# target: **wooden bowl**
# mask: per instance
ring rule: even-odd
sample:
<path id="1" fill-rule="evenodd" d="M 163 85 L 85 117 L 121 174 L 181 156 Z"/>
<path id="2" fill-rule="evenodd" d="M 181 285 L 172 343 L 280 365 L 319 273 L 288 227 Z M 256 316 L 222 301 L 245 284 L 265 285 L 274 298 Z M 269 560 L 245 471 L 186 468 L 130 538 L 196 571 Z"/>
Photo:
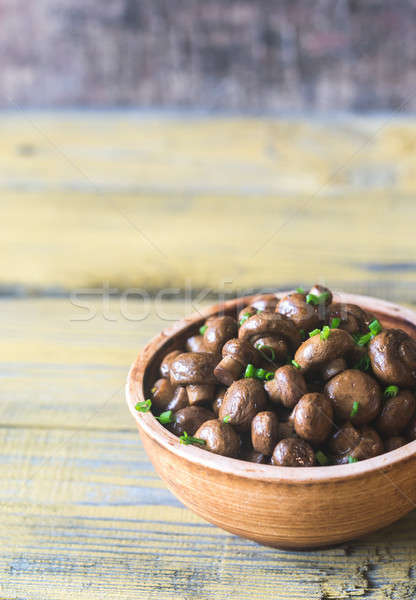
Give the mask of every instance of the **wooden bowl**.
<path id="1" fill-rule="evenodd" d="M 183 347 L 186 338 L 195 333 L 207 317 L 220 313 L 231 314 L 247 305 L 253 296 L 226 302 L 193 315 L 161 333 L 146 346 L 130 369 L 126 389 L 128 406 L 137 424 L 144 447 L 157 472 L 172 493 L 189 508 L 208 521 L 232 533 L 269 546 L 298 549 L 314 548 L 344 542 L 393 523 L 416 506 L 416 441 L 391 452 L 357 463 L 339 466 L 304 468 L 279 467 L 252 463 L 220 456 L 190 445 L 183 445 L 149 413 L 138 413 L 134 407 L 137 402 L 146 398 L 164 355 L 172 349 Z M 335 301 L 354 303 L 373 312 L 384 326 L 400 328 L 416 337 L 416 313 L 402 307 L 373 298 L 340 293 L 335 295 Z"/>

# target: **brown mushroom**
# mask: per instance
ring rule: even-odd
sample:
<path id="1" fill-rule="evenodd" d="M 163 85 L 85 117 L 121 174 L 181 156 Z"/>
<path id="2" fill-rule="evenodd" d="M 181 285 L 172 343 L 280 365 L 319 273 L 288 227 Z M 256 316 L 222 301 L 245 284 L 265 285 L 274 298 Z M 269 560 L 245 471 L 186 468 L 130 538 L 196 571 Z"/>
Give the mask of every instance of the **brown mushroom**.
<path id="1" fill-rule="evenodd" d="M 152 400 L 152 405 L 158 410 L 162 411 L 166 410 L 174 395 L 175 387 L 171 384 L 169 380 L 164 378 L 159 378 L 153 385 L 151 390 Z"/>
<path id="2" fill-rule="evenodd" d="M 277 443 L 279 430 L 278 429 L 279 422 L 276 414 L 271 411 L 263 411 L 256 414 L 251 423 L 251 440 L 253 448 L 258 452 L 265 455 L 271 455 Z"/>
<path id="3" fill-rule="evenodd" d="M 323 298 L 323 300 L 322 304 L 327 306 L 331 304 L 333 300 L 333 296 L 331 290 L 328 288 L 324 286 L 319 284 L 315 284 L 310 288 L 309 293 L 310 294 L 315 296 L 319 298 Z"/>
<path id="4" fill-rule="evenodd" d="M 238 455 L 240 447 L 240 439 L 238 435 L 231 426 L 217 419 L 205 421 L 195 433 L 195 437 L 205 441 L 203 448 L 216 454 L 231 457 L 235 457 Z"/>
<path id="5" fill-rule="evenodd" d="M 257 313 L 257 309 L 250 305 L 249 305 L 240 310 L 238 314 L 238 321 L 240 324 L 241 320 L 245 320 L 250 317 Z"/>
<path id="6" fill-rule="evenodd" d="M 380 414 L 375 423 L 376 430 L 384 436 L 395 436 L 400 434 L 407 426 L 415 412 L 416 404 L 414 396 L 412 392 L 407 390 L 402 390 L 394 397 L 386 399 L 383 406 Z"/>
<path id="7" fill-rule="evenodd" d="M 298 328 L 308 332 L 316 328 L 320 325 L 320 320 L 315 304 L 307 303 L 305 294 L 301 293 L 290 293 L 281 299 L 276 309 L 278 313 L 285 316 L 293 321 Z"/>
<path id="8" fill-rule="evenodd" d="M 370 427 L 365 425 L 357 430 L 351 423 L 347 423 L 334 434 L 329 443 L 329 446 L 333 456 L 334 461 L 338 464 L 345 464 L 351 461 L 369 459 L 382 453 L 384 449 L 382 441 L 376 431 Z"/>
<path id="9" fill-rule="evenodd" d="M 170 374 L 170 368 L 171 364 L 175 358 L 181 354 L 183 352 L 180 350 L 174 350 L 170 352 L 163 358 L 163 359 L 160 366 L 160 371 L 161 377 L 165 378 L 169 378 Z"/>
<path id="10" fill-rule="evenodd" d="M 411 419 L 406 429 L 405 434 L 409 442 L 412 441 L 416 440 L 416 416 Z"/>
<path id="11" fill-rule="evenodd" d="M 210 353 L 194 352 L 180 354 L 171 364 L 170 373 L 171 384 L 176 385 L 182 385 L 186 386 L 188 398 L 190 404 L 202 404 L 213 400 L 215 388 L 217 381 L 214 375 L 214 369 L 216 365 L 216 358 L 214 354 Z"/>
<path id="12" fill-rule="evenodd" d="M 389 452 L 397 449 L 405 445 L 407 442 L 405 438 L 400 436 L 393 436 L 384 441 L 384 446 L 385 452 Z"/>
<path id="13" fill-rule="evenodd" d="M 373 314 L 366 311 L 357 305 L 349 303 L 334 303 L 329 306 L 327 319 L 329 323 L 335 318 L 342 319 L 338 327 L 350 333 L 350 334 L 359 333 L 363 334 L 368 333 L 369 329 L 368 328 L 370 323 L 376 318 Z"/>
<path id="14" fill-rule="evenodd" d="M 366 373 L 356 369 L 349 369 L 340 373 L 331 379 L 325 386 L 325 393 L 331 401 L 335 413 L 335 417 L 341 420 L 350 420 L 355 425 L 365 424 L 371 422 L 378 414 L 380 410 L 382 395 L 380 387 L 376 380 Z"/>
<path id="15" fill-rule="evenodd" d="M 238 331 L 238 325 L 236 320 L 229 316 L 220 316 L 207 320 L 206 327 L 203 335 L 204 339 L 204 345 L 207 351 L 217 354 L 221 352 L 223 346 L 227 340 L 237 337 Z"/>
<path id="16" fill-rule="evenodd" d="M 204 343 L 204 337 L 201 335 L 195 335 L 187 339 L 186 346 L 186 351 L 189 352 L 206 352 L 206 349 Z"/>
<path id="17" fill-rule="evenodd" d="M 212 404 L 212 409 L 215 415 L 217 416 L 219 415 L 219 411 L 223 401 L 227 388 L 222 386 L 216 390 L 214 400 Z"/>
<path id="18" fill-rule="evenodd" d="M 265 388 L 271 401 L 282 405 L 288 408 L 293 408 L 297 402 L 308 390 L 303 376 L 298 369 L 291 365 L 284 365 L 275 371 L 274 377 L 272 380 L 265 382 Z"/>
<path id="19" fill-rule="evenodd" d="M 278 431 L 278 439 L 279 441 L 283 439 L 290 438 L 298 438 L 298 437 L 295 430 L 293 420 L 289 420 L 284 422 L 280 421 L 279 420 Z"/>
<path id="20" fill-rule="evenodd" d="M 219 416 L 222 421 L 226 418 L 228 423 L 235 426 L 241 431 L 248 431 L 252 420 L 256 414 L 266 408 L 266 395 L 264 391 L 262 383 L 258 380 L 249 378 L 236 381 L 228 388 L 222 404 L 220 408 Z"/>
<path id="21" fill-rule="evenodd" d="M 288 438 L 280 441 L 276 446 L 273 452 L 271 463 L 278 466 L 299 467 L 312 467 L 315 463 L 315 457 L 313 449 L 307 442 L 302 439 Z"/>
<path id="22" fill-rule="evenodd" d="M 349 333 L 340 329 L 331 329 L 328 339 L 322 339 L 321 335 L 315 335 L 303 342 L 296 352 L 294 359 L 299 366 L 302 373 L 312 370 L 322 369 L 326 364 L 335 359 L 352 355 L 353 357 L 357 351 L 356 343 Z"/>
<path id="23" fill-rule="evenodd" d="M 199 406 L 189 406 L 177 411 L 174 415 L 174 421 L 170 426 L 171 431 L 178 436 L 184 435 L 185 430 L 189 435 L 193 436 L 197 430 L 204 422 L 215 418 L 215 415 L 211 411 Z"/>
<path id="24" fill-rule="evenodd" d="M 182 386 L 178 386 L 175 390 L 172 399 L 166 407 L 166 410 L 170 410 L 173 412 L 175 412 L 190 405 L 189 404 L 188 396 L 186 388 Z"/>
<path id="25" fill-rule="evenodd" d="M 262 359 L 262 366 L 269 370 L 275 368 L 283 362 L 286 362 L 289 354 L 289 350 L 287 341 L 279 337 L 265 336 L 257 339 L 254 343 L 255 348 L 261 353 Z"/>
<path id="26" fill-rule="evenodd" d="M 257 310 L 255 311 L 273 312 L 280 299 L 274 294 L 263 294 L 255 297 L 251 303 L 251 306 Z"/>
<path id="27" fill-rule="evenodd" d="M 256 366 L 261 362 L 262 358 L 261 354 L 249 342 L 235 338 L 227 341 L 222 349 L 222 359 L 214 369 L 214 374 L 216 378 L 224 384 L 228 386 L 243 375 L 246 366 L 250 363 Z"/>
<path id="28" fill-rule="evenodd" d="M 325 395 L 318 393 L 308 393 L 303 396 L 296 405 L 293 412 L 293 421 L 296 432 L 298 436 L 314 445 L 322 444 L 328 437 L 331 431 L 333 424 L 333 412 L 331 403 Z"/>
<path id="29" fill-rule="evenodd" d="M 344 358 L 337 358 L 330 361 L 322 367 L 321 374 L 323 381 L 327 381 L 348 368 L 347 364 Z"/>
<path id="30" fill-rule="evenodd" d="M 238 337 L 243 340 L 249 341 L 254 346 L 258 340 L 266 338 L 273 338 L 282 339 L 290 346 L 293 351 L 297 349 L 300 343 L 300 335 L 294 323 L 289 319 L 278 313 L 266 312 L 259 312 L 248 319 L 240 326 Z"/>
<path id="31" fill-rule="evenodd" d="M 416 341 L 405 332 L 399 329 L 389 329 L 381 332 L 370 341 L 368 351 L 373 371 L 378 379 L 387 384 L 392 384 L 402 387 L 414 387 L 416 384 Z"/>

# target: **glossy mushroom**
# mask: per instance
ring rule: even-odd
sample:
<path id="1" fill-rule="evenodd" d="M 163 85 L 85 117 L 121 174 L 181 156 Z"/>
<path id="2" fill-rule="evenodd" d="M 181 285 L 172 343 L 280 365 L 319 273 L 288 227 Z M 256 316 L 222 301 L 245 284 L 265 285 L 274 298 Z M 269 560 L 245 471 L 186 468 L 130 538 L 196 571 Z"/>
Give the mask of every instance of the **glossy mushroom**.
<path id="1" fill-rule="evenodd" d="M 292 320 L 298 328 L 308 332 L 320 326 L 320 318 L 317 311 L 317 307 L 312 303 L 308 303 L 306 300 L 306 294 L 296 292 L 288 294 L 281 299 L 276 309 L 278 313 Z"/>
<path id="2" fill-rule="evenodd" d="M 399 329 L 389 329 L 381 332 L 370 341 L 368 351 L 371 364 L 374 373 L 378 379 L 387 384 L 392 384 L 402 387 L 412 387 L 416 386 L 416 341 L 405 332 Z"/>
<path id="3" fill-rule="evenodd" d="M 209 319 L 206 323 L 206 328 L 203 335 L 204 341 L 204 346 L 206 351 L 218 354 L 220 353 L 225 343 L 232 338 L 236 337 L 238 333 L 238 324 L 236 320 L 229 316 L 220 316 L 218 317 Z"/>
<path id="4" fill-rule="evenodd" d="M 324 394 L 316 393 L 308 393 L 303 396 L 296 405 L 293 412 L 293 421 L 296 434 L 313 445 L 318 445 L 326 441 L 333 427 L 333 411 L 331 403 Z"/>
<path id="5" fill-rule="evenodd" d="M 215 418 L 215 415 L 209 410 L 200 406 L 189 406 L 177 411 L 174 415 L 174 422 L 169 426 L 171 430 L 175 435 L 179 436 L 183 435 L 185 431 L 190 435 L 193 436 L 197 430 L 204 422 Z"/>
<path id="6" fill-rule="evenodd" d="M 171 363 L 170 374 L 170 378 L 172 385 L 181 385 L 186 387 L 188 398 L 190 404 L 202 404 L 208 402 L 212 402 L 217 381 L 214 375 L 214 369 L 216 365 L 216 358 L 214 354 L 205 352 L 190 352 L 181 354 Z"/>
<path id="7" fill-rule="evenodd" d="M 206 352 L 206 350 L 204 342 L 204 337 L 201 335 L 196 335 L 189 337 L 186 342 L 186 351 L 189 352 Z"/>
<path id="8" fill-rule="evenodd" d="M 160 371 L 161 377 L 165 378 L 169 378 L 170 374 L 170 369 L 171 363 L 184 351 L 178 350 L 174 350 L 170 352 L 163 358 L 163 359 L 160 366 Z"/>
<path id="9" fill-rule="evenodd" d="M 166 409 L 175 412 L 187 406 L 189 406 L 189 402 L 187 390 L 184 386 L 178 386 L 175 390 L 171 401 L 167 404 Z"/>
<path id="10" fill-rule="evenodd" d="M 351 461 L 364 460 L 381 454 L 384 450 L 383 444 L 380 437 L 374 429 L 366 425 L 360 428 L 355 428 L 351 423 L 347 423 L 334 434 L 329 443 L 329 447 L 332 453 L 334 461 L 338 464 L 345 464 Z"/>
<path id="11" fill-rule="evenodd" d="M 340 373 L 331 379 L 325 386 L 325 393 L 331 401 L 336 418 L 343 421 L 350 420 L 355 425 L 360 425 L 369 423 L 376 418 L 380 410 L 382 395 L 380 387 L 376 380 L 366 373 L 356 369 L 349 369 Z"/>
<path id="12" fill-rule="evenodd" d="M 271 459 L 271 463 L 276 466 L 299 467 L 312 467 L 315 463 L 315 455 L 311 446 L 304 439 L 288 438 L 280 441 L 275 448 Z"/>
<path id="13" fill-rule="evenodd" d="M 213 419 L 204 422 L 195 433 L 195 437 L 205 441 L 203 448 L 216 454 L 231 457 L 235 457 L 238 455 L 240 447 L 240 439 L 238 435 L 231 426 L 217 419 Z"/>
<path id="14" fill-rule="evenodd" d="M 151 392 L 152 400 L 152 404 L 157 410 L 162 411 L 166 410 L 174 395 L 175 390 L 175 386 L 171 384 L 170 380 L 163 378 L 159 378 L 153 385 Z"/>
<path id="15" fill-rule="evenodd" d="M 280 404 L 288 408 L 293 408 L 297 402 L 303 395 L 307 393 L 307 386 L 304 378 L 298 369 L 291 365 L 284 365 L 275 371 L 274 377 L 272 380 L 265 382 L 265 389 L 270 399 L 273 403 Z"/>
<path id="16" fill-rule="evenodd" d="M 375 422 L 375 426 L 378 432 L 384 436 L 397 436 L 406 428 L 415 412 L 416 406 L 415 398 L 412 392 L 408 390 L 401 390 L 396 396 L 385 400 L 380 414 Z"/>
<path id="17" fill-rule="evenodd" d="M 259 342 L 263 345 L 273 347 L 275 341 L 283 341 L 284 345 L 279 343 L 274 349 L 276 356 L 276 360 L 282 360 L 282 353 L 284 354 L 283 359 L 287 359 L 288 347 L 293 353 L 298 347 L 301 340 L 300 335 L 294 323 L 289 319 L 277 313 L 267 312 L 262 312 L 252 316 L 243 323 L 240 328 L 238 337 L 242 340 L 247 341 L 256 347 Z"/>
<path id="18" fill-rule="evenodd" d="M 256 414 L 266 408 L 266 395 L 261 382 L 255 379 L 248 378 L 236 381 L 228 388 L 219 412 L 219 416 L 221 421 L 227 418 L 228 423 L 235 426 L 239 431 L 249 431 L 252 420 Z"/>
<path id="19" fill-rule="evenodd" d="M 222 359 L 214 369 L 214 373 L 216 378 L 225 385 L 229 386 L 243 375 L 246 366 L 250 363 L 256 366 L 261 362 L 262 358 L 261 354 L 247 341 L 236 338 L 227 341 L 222 349 Z"/>
<path id="20" fill-rule="evenodd" d="M 263 411 L 256 414 L 251 423 L 251 440 L 253 448 L 258 452 L 265 455 L 271 455 L 278 441 L 279 431 L 279 423 L 277 415 L 271 411 Z"/>
<path id="21" fill-rule="evenodd" d="M 294 359 L 299 366 L 302 373 L 315 370 L 321 369 L 331 361 L 338 358 L 353 355 L 357 352 L 357 347 L 355 341 L 349 333 L 340 329 L 331 329 L 328 339 L 322 339 L 321 335 L 315 335 L 303 342 L 296 352 Z"/>
<path id="22" fill-rule="evenodd" d="M 328 321 L 330 322 L 335 318 L 339 318 L 341 321 L 338 327 L 352 334 L 357 333 L 364 334 L 368 332 L 369 325 L 376 317 L 371 313 L 362 309 L 362 308 L 355 304 L 347 303 L 334 303 L 329 306 L 328 313 Z"/>

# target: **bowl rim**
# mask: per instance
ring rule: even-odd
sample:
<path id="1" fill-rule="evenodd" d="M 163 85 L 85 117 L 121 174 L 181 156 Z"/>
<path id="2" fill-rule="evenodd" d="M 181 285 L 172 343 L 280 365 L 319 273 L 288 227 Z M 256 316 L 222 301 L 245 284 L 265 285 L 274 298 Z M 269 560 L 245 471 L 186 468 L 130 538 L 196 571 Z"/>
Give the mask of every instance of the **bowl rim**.
<path id="1" fill-rule="evenodd" d="M 322 484 L 348 480 L 376 473 L 382 473 L 389 479 L 387 473 L 391 468 L 415 458 L 416 452 L 416 441 L 410 442 L 400 448 L 360 462 L 349 464 L 314 467 L 287 467 L 253 463 L 239 459 L 221 456 L 191 445 L 183 445 L 176 436 L 160 424 L 152 413 L 138 413 L 134 407 L 137 402 L 145 399 L 143 392 L 143 382 L 146 371 L 153 360 L 156 351 L 160 351 L 168 342 L 172 336 L 203 323 L 207 318 L 224 310 L 231 310 L 239 305 L 247 305 L 261 294 L 240 297 L 211 306 L 180 320 L 151 339 L 133 363 L 128 373 L 126 385 L 126 398 L 129 409 L 140 431 L 150 437 L 157 445 L 174 454 L 201 467 L 211 469 L 224 474 L 253 479 L 263 482 L 272 482 L 288 484 Z M 373 297 L 334 291 L 334 300 L 338 301 L 357 304 L 364 308 L 416 326 L 416 312 L 403 306 Z M 278 299 L 294 290 L 274 292 Z"/>

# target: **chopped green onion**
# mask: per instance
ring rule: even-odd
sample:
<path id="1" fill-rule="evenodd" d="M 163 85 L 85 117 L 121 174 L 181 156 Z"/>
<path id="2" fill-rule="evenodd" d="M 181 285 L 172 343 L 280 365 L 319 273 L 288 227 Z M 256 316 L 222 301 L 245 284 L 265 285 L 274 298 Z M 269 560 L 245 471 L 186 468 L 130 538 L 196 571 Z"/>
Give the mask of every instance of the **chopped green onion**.
<path id="1" fill-rule="evenodd" d="M 353 368 L 356 369 L 366 371 L 369 369 L 371 363 L 370 359 L 368 355 L 365 355 L 360 359 L 358 363 L 355 364 Z"/>
<path id="2" fill-rule="evenodd" d="M 352 418 L 357 414 L 359 407 L 359 403 L 358 401 L 354 401 L 353 404 L 350 414 L 351 419 Z"/>
<path id="3" fill-rule="evenodd" d="M 296 287 L 296 292 L 300 294 L 304 294 L 305 292 L 305 291 L 302 287 L 298 287 L 297 289 Z"/>
<path id="4" fill-rule="evenodd" d="M 231 419 L 231 415 L 227 415 L 223 418 L 223 422 L 225 423 L 229 423 L 229 422 Z"/>
<path id="5" fill-rule="evenodd" d="M 204 325 L 200 327 L 199 331 L 200 335 L 204 335 L 204 334 L 208 327 L 208 325 Z"/>
<path id="6" fill-rule="evenodd" d="M 388 398 L 391 398 L 396 397 L 399 391 L 399 390 L 398 386 L 393 385 L 389 385 L 384 391 L 384 396 Z"/>
<path id="7" fill-rule="evenodd" d="M 328 457 L 322 452 L 323 451 L 318 450 L 315 455 L 316 458 L 319 464 L 322 466 L 328 465 L 329 461 Z"/>
<path id="8" fill-rule="evenodd" d="M 348 463 L 350 464 L 358 462 L 358 459 L 349 455 L 348 458 Z"/>
<path id="9" fill-rule="evenodd" d="M 274 373 L 272 372 L 267 372 L 265 376 L 265 380 L 267 380 L 268 381 L 273 379 L 274 377 Z"/>
<path id="10" fill-rule="evenodd" d="M 317 305 L 318 303 L 318 296 L 309 293 L 306 297 L 306 301 L 308 304 L 312 304 Z"/>
<path id="11" fill-rule="evenodd" d="M 263 380 L 265 377 L 266 373 L 265 369 L 261 368 L 257 368 L 255 372 L 255 378 Z"/>
<path id="12" fill-rule="evenodd" d="M 153 388 L 152 386 L 151 393 L 153 394 L 157 391 L 157 387 L 155 385 Z"/>
<path id="13" fill-rule="evenodd" d="M 245 312 L 239 322 L 240 327 L 244 322 L 249 319 L 251 315 L 247 312 L 246 314 Z"/>
<path id="14" fill-rule="evenodd" d="M 291 363 L 295 368 L 300 369 L 301 369 L 301 367 L 299 363 L 294 360 L 292 360 Z"/>
<path id="15" fill-rule="evenodd" d="M 334 318 L 333 318 L 330 325 L 331 329 L 334 329 L 338 328 L 341 322 L 341 318 L 337 317 L 336 317 Z"/>
<path id="16" fill-rule="evenodd" d="M 359 341 L 361 337 L 361 334 L 357 332 L 355 333 L 353 333 L 352 336 L 355 342 L 358 344 Z"/>
<path id="17" fill-rule="evenodd" d="M 321 333 L 321 330 L 318 328 L 314 329 L 313 331 L 309 332 L 309 337 L 315 337 L 313 336 L 317 335 Z"/>
<path id="18" fill-rule="evenodd" d="M 257 349 L 262 353 L 264 357 L 268 360 L 274 361 L 276 357 L 274 349 L 270 346 L 266 345 L 262 345 L 260 341 L 256 346 Z M 266 350 L 270 352 L 270 357 L 265 354 L 264 351 Z"/>
<path id="19" fill-rule="evenodd" d="M 255 376 L 256 370 L 253 364 L 248 364 L 245 371 L 244 376 L 246 378 L 250 378 Z"/>
<path id="20" fill-rule="evenodd" d="M 378 335 L 382 330 L 382 327 L 380 323 L 380 322 L 376 319 L 369 324 L 369 329 L 370 331 L 373 335 L 374 336 Z"/>
<path id="21" fill-rule="evenodd" d="M 169 424 L 173 422 L 174 422 L 174 418 L 172 416 L 172 411 L 170 410 L 163 412 L 157 417 L 155 418 L 162 424 Z"/>
<path id="22" fill-rule="evenodd" d="M 373 335 L 371 332 L 364 335 L 359 338 L 357 344 L 360 346 L 364 346 L 372 339 Z"/>
<path id="23" fill-rule="evenodd" d="M 329 338 L 331 331 L 330 327 L 326 325 L 325 325 L 322 330 L 320 334 L 321 341 L 322 340 L 326 340 Z"/>
<path id="24" fill-rule="evenodd" d="M 138 402 L 135 406 L 135 408 L 138 412 L 142 412 L 145 413 L 150 411 L 152 404 L 151 400 L 150 399 L 146 399 L 148 400 Z"/>
<path id="25" fill-rule="evenodd" d="M 205 445 L 205 440 L 191 436 L 188 435 L 186 431 L 185 431 L 183 435 L 180 436 L 180 443 L 187 445 L 194 443 L 200 444 L 201 445 Z"/>
<path id="26" fill-rule="evenodd" d="M 318 296 L 314 294 L 309 293 L 306 297 L 306 302 L 310 304 L 317 305 L 324 303 L 329 297 L 329 292 L 323 292 Z"/>

